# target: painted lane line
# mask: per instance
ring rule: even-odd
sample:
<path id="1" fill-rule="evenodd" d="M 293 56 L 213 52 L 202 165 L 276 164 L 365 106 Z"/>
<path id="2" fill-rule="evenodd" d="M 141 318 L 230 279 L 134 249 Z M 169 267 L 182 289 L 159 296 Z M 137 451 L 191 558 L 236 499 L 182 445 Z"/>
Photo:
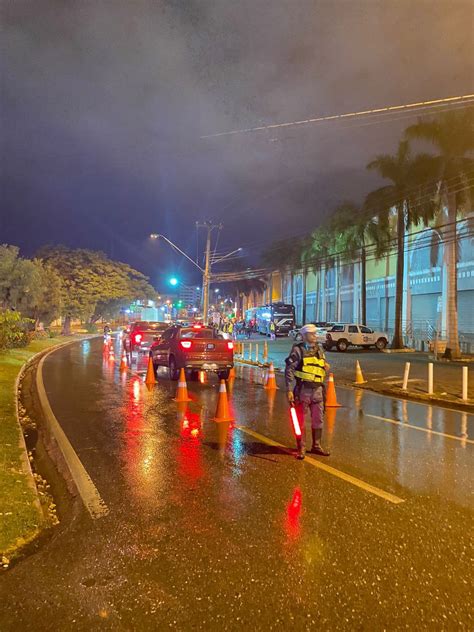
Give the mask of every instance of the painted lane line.
<path id="1" fill-rule="evenodd" d="M 371 414 L 365 413 L 364 416 L 401 426 L 401 427 L 421 431 L 426 433 L 444 437 L 447 438 L 467 443 L 474 444 L 474 440 L 433 430 L 417 426 L 407 423 Z"/>
<path id="2" fill-rule="evenodd" d="M 93 519 L 99 518 L 108 514 L 109 510 L 99 493 L 94 483 L 90 477 L 64 432 L 53 412 L 45 390 L 43 376 L 43 366 L 46 358 L 55 351 L 54 349 L 42 357 L 38 365 L 36 376 L 36 383 L 41 406 L 48 426 L 60 449 L 83 502 Z"/>
<path id="3" fill-rule="evenodd" d="M 377 496 L 393 504 L 400 504 L 405 502 L 405 500 L 361 480 L 326 464 L 307 456 L 304 462 L 328 473 L 367 492 Z M 290 453 L 290 450 L 284 445 L 254 431 L 248 428 L 240 426 L 236 426 L 237 429 L 271 446 L 281 448 Z"/>

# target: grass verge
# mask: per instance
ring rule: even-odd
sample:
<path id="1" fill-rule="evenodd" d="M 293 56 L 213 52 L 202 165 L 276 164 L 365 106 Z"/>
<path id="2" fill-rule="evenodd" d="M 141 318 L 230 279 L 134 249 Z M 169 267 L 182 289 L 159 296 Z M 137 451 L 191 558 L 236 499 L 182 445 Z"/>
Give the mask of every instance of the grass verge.
<path id="1" fill-rule="evenodd" d="M 8 350 L 0 353 L 0 552 L 3 568 L 8 566 L 11 553 L 34 538 L 41 528 L 41 514 L 38 509 L 37 496 L 30 475 L 25 472 L 24 461 L 27 457 L 21 437 L 21 431 L 16 415 L 16 401 L 15 382 L 22 366 L 36 354 L 44 350 L 66 341 L 65 336 L 34 341 L 24 348 Z"/>

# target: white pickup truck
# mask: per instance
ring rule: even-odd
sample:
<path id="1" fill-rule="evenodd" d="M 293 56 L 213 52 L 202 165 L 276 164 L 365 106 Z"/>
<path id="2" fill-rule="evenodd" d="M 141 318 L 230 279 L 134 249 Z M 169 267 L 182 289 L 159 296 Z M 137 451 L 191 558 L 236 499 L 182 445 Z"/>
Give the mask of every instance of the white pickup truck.
<path id="1" fill-rule="evenodd" d="M 346 351 L 351 346 L 358 346 L 366 348 L 374 346 L 379 350 L 384 350 L 388 343 L 388 338 L 385 333 L 376 331 L 366 326 L 355 324 L 341 324 L 335 323 L 326 333 L 326 338 L 324 342 L 324 346 L 328 351 L 335 347 L 342 352 Z"/>

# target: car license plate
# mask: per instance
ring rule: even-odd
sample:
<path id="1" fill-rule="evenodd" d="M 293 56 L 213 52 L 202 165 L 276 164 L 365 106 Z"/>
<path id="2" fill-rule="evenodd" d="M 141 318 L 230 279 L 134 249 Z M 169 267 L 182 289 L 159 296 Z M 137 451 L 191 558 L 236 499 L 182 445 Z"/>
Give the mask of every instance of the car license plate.
<path id="1" fill-rule="evenodd" d="M 214 370 L 218 368 L 216 363 L 204 363 L 202 366 L 203 370 Z"/>
<path id="2" fill-rule="evenodd" d="M 208 343 L 207 345 L 207 349 L 209 349 L 210 350 L 215 348 L 215 345 L 212 343 Z"/>

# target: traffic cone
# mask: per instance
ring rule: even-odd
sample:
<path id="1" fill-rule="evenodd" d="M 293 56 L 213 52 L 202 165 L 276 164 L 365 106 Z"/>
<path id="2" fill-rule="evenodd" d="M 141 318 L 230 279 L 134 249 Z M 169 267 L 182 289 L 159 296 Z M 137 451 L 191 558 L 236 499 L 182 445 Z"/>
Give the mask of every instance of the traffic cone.
<path id="1" fill-rule="evenodd" d="M 115 359 L 114 350 L 112 346 L 111 346 L 109 350 L 109 360 L 114 361 Z"/>
<path id="2" fill-rule="evenodd" d="M 148 385 L 152 385 L 156 384 L 156 379 L 152 359 L 150 356 L 149 358 L 145 382 Z"/>
<path id="3" fill-rule="evenodd" d="M 191 401 L 188 395 L 187 386 L 184 368 L 181 368 L 179 378 L 178 385 L 176 393 L 176 397 L 174 399 L 175 402 L 186 402 Z"/>
<path id="4" fill-rule="evenodd" d="M 121 357 L 121 361 L 119 369 L 122 372 L 124 372 L 128 370 L 127 360 L 125 351 L 124 350 Z"/>
<path id="5" fill-rule="evenodd" d="M 270 363 L 267 380 L 265 386 L 263 387 L 267 390 L 278 390 L 278 386 L 277 386 L 275 374 L 274 367 L 273 363 Z"/>
<path id="6" fill-rule="evenodd" d="M 364 379 L 359 362 L 357 359 L 356 364 L 356 375 L 355 384 L 364 384 L 368 382 Z"/>
<path id="7" fill-rule="evenodd" d="M 225 380 L 221 380 L 220 383 L 218 400 L 216 412 L 215 417 L 212 419 L 217 422 L 232 421 L 234 420 L 230 413 L 228 402 Z"/>
<path id="8" fill-rule="evenodd" d="M 329 374 L 326 395 L 326 407 L 338 407 L 342 406 L 337 402 L 336 389 L 335 391 L 334 377 L 332 373 Z"/>

